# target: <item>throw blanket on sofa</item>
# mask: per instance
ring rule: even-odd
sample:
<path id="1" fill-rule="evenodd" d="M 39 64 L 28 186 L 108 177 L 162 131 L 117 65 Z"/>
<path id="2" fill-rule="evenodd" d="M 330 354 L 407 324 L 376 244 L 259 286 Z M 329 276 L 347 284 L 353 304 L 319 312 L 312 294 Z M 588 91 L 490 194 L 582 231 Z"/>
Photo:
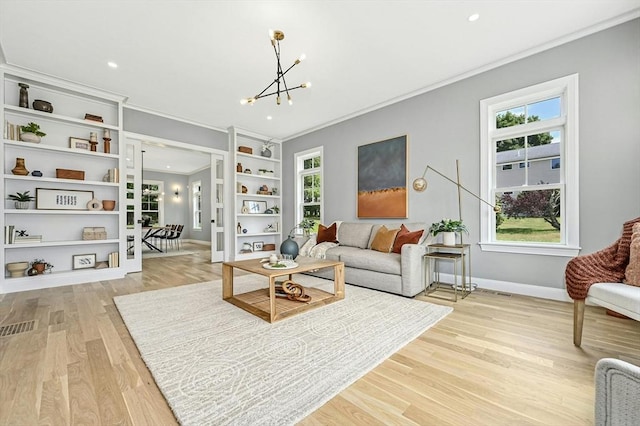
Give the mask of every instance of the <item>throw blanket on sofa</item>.
<path id="1" fill-rule="evenodd" d="M 602 282 L 622 282 L 625 275 L 625 269 L 629 261 L 632 230 L 634 224 L 640 222 L 640 217 L 624 223 L 622 237 L 610 246 L 597 252 L 586 255 L 579 256 L 569 261 L 565 271 L 565 278 L 567 290 L 570 297 L 575 300 L 582 300 L 586 299 L 590 286 L 595 283 Z"/>

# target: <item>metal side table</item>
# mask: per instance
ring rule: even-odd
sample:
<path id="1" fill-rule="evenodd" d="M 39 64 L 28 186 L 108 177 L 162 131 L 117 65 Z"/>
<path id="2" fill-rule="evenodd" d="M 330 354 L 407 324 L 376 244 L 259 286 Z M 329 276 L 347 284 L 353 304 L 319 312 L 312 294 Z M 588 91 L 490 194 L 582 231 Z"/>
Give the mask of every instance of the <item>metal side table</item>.
<path id="1" fill-rule="evenodd" d="M 472 289 L 471 278 L 470 255 L 470 244 L 458 244 L 451 246 L 440 244 L 432 244 L 427 246 L 427 253 L 423 255 L 423 266 L 425 273 L 425 286 L 424 295 L 434 297 L 457 302 L 458 294 L 463 299 L 471 293 Z M 454 283 L 449 283 L 442 282 L 440 278 L 440 262 L 449 260 L 453 265 L 453 271 Z M 442 290 L 454 293 L 452 299 L 432 294 L 439 290 Z"/>

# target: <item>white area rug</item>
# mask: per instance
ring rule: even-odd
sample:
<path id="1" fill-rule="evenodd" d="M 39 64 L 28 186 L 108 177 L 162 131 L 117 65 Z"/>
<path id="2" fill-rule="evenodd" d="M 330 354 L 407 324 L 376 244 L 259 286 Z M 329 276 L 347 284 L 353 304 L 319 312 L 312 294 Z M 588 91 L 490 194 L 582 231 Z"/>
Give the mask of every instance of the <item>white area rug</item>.
<path id="1" fill-rule="evenodd" d="M 293 424 L 305 417 L 451 312 L 452 308 L 347 285 L 344 300 L 270 324 L 222 300 L 220 281 L 185 286 L 116 297 L 115 302 L 143 358 L 180 423 L 184 425 L 280 425 Z M 265 287 L 266 278 L 255 275 L 235 277 L 235 294 Z M 295 281 L 332 290 L 332 282 L 309 276 L 296 276 Z"/>

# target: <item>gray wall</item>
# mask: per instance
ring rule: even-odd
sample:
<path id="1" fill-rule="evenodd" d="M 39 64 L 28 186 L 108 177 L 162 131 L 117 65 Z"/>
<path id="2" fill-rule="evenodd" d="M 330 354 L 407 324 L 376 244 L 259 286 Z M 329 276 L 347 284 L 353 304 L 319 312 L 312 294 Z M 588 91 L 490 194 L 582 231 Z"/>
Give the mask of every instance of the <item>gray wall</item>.
<path id="1" fill-rule="evenodd" d="M 143 181 L 151 180 L 164 182 L 164 223 L 160 225 L 171 224 L 184 224 L 186 229 L 190 228 L 189 203 L 188 192 L 187 188 L 188 182 L 188 177 L 183 175 L 157 172 L 151 171 L 143 171 Z M 174 194 L 176 186 L 179 188 L 179 196 L 177 199 Z M 186 234 L 183 233 L 183 238 L 188 238 Z"/>
<path id="2" fill-rule="evenodd" d="M 183 238 L 204 241 L 211 241 L 211 210 L 210 206 L 211 188 L 210 168 L 188 177 L 180 175 L 144 171 L 144 179 L 157 179 L 150 176 L 161 176 L 157 180 L 165 180 L 165 188 L 173 189 L 175 185 L 166 186 L 168 182 L 180 182 L 181 192 L 179 203 L 174 203 L 173 191 L 165 204 L 165 222 L 184 224 Z M 131 109 L 124 107 L 123 127 L 127 131 L 210 148 L 228 151 L 228 132 L 215 130 Z M 202 180 L 203 207 L 202 214 L 202 230 L 193 230 L 191 220 L 192 211 L 191 206 L 190 193 L 187 187 L 192 181 Z"/>
<path id="3" fill-rule="evenodd" d="M 460 159 L 462 183 L 478 194 L 480 187 L 479 100 L 574 73 L 579 73 L 580 199 L 580 241 L 583 253 L 593 252 L 610 244 L 619 237 L 623 222 L 640 215 L 640 168 L 638 162 L 640 150 L 640 19 L 626 23 L 531 56 L 367 114 L 283 143 L 283 176 L 294 176 L 293 153 L 324 145 L 325 224 L 337 220 L 356 221 L 356 190 L 357 146 L 404 134 L 409 134 L 409 180 L 420 177 L 427 163 L 450 177 L 455 177 L 455 160 Z M 463 218 L 471 231 L 467 240 L 472 242 L 472 271 L 474 277 L 557 288 L 563 288 L 563 273 L 568 258 L 562 257 L 482 252 L 477 244 L 479 240 L 479 204 L 473 197 L 462 195 Z M 429 224 L 442 218 L 458 216 L 455 186 L 434 174 L 429 174 L 429 190 L 422 193 L 410 192 L 408 221 L 423 221 Z M 284 229 L 291 229 L 294 219 L 294 181 L 283 179 Z"/>
<path id="4" fill-rule="evenodd" d="M 228 133 L 186 123 L 124 107 L 123 110 L 123 126 L 126 131 L 192 144 L 225 151 L 228 151 Z"/>

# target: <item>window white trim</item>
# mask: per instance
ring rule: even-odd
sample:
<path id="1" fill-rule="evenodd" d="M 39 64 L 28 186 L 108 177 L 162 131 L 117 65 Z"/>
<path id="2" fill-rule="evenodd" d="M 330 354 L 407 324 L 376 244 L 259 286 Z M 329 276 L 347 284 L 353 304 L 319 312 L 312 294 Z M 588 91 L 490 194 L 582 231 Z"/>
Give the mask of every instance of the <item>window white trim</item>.
<path id="1" fill-rule="evenodd" d="M 294 162 L 296 175 L 295 194 L 295 224 L 299 224 L 303 219 L 303 211 L 302 206 L 304 202 L 304 193 L 302 178 L 304 175 L 309 174 L 309 170 L 304 170 L 304 161 L 311 158 L 317 157 L 321 158 L 319 170 L 320 178 L 320 219 L 322 223 L 324 216 L 324 174 L 324 165 L 323 146 L 314 148 L 299 152 L 294 154 Z"/>
<path id="2" fill-rule="evenodd" d="M 578 86 L 578 73 L 500 95 L 480 101 L 481 183 L 481 195 L 484 199 L 493 200 L 495 196 L 493 190 L 496 180 L 495 151 L 492 147 L 494 140 L 507 138 L 515 132 L 520 134 L 524 131 L 538 133 L 552 127 L 563 126 L 564 132 L 561 141 L 561 159 L 562 164 L 561 183 L 564 187 L 561 215 L 563 219 L 563 234 L 561 238 L 562 243 L 535 243 L 505 242 L 495 240 L 495 216 L 493 210 L 487 206 L 481 204 L 481 234 L 480 245 L 483 251 L 562 256 L 576 256 L 579 252 L 579 189 Z M 532 122 L 521 125 L 517 129 L 511 128 L 496 129 L 495 117 L 496 113 L 520 105 L 527 104 L 557 96 L 563 97 L 561 118 Z"/>

